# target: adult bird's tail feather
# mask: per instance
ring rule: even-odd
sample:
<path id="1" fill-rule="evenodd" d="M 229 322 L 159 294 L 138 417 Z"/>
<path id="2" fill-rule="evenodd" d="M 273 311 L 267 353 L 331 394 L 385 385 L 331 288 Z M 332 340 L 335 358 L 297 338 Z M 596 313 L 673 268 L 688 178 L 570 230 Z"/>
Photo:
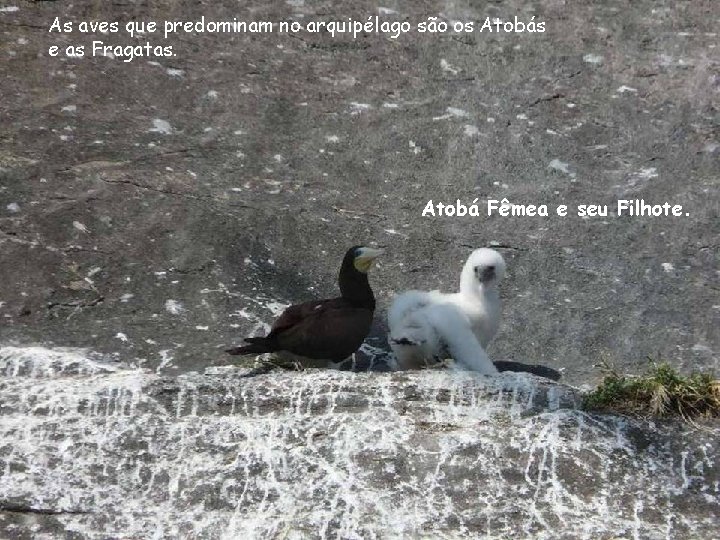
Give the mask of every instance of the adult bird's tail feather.
<path id="1" fill-rule="evenodd" d="M 249 345 L 234 347 L 226 350 L 227 353 L 233 355 L 258 354 L 273 352 L 273 350 L 270 346 L 265 337 L 250 337 L 243 340 L 249 344 Z"/>

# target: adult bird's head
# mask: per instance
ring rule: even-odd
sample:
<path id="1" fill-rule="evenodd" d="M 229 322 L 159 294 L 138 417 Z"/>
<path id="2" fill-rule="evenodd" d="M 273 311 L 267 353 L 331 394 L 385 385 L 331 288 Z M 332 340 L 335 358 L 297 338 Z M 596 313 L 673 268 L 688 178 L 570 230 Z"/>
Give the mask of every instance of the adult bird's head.
<path id="1" fill-rule="evenodd" d="M 461 281 L 460 286 L 461 292 L 477 290 L 480 286 L 485 287 L 491 287 L 495 286 L 504 278 L 506 270 L 505 262 L 501 254 L 494 250 L 486 248 L 481 248 L 474 251 L 469 257 L 464 266 L 461 276 Z"/>
<path id="2" fill-rule="evenodd" d="M 365 274 L 372 268 L 376 258 L 384 253 L 385 250 L 362 246 L 353 246 L 346 254 L 346 260 L 351 263 L 355 270 Z"/>
<path id="3" fill-rule="evenodd" d="M 383 253 L 383 250 L 362 246 L 354 246 L 346 252 L 341 268 L 338 281 L 342 297 L 353 304 L 374 310 L 375 304 L 374 296 L 368 282 L 367 272 L 369 271 L 377 257 Z"/>

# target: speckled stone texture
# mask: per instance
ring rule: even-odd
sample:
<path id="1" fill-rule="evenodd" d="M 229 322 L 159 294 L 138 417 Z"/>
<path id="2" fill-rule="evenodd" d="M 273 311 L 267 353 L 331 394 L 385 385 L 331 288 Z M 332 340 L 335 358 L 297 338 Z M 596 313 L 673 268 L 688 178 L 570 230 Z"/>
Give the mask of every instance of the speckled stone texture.
<path id="1" fill-rule="evenodd" d="M 145 370 L 109 365 L 78 352 L 35 348 L 1 348 L 0 365 L 0 531 L 14 538 L 62 535 L 73 538 L 543 538 L 712 538 L 717 530 L 718 493 L 717 434 L 673 423 L 650 423 L 577 411 L 578 395 L 574 389 L 525 374 L 503 374 L 493 379 L 474 374 L 437 371 L 406 373 L 349 373 L 313 370 L 247 377 L 247 371 L 229 368 L 165 377 Z"/>
<path id="2" fill-rule="evenodd" d="M 644 363 L 647 355 L 668 359 L 685 369 L 717 366 L 720 320 L 718 285 L 719 183 L 718 101 L 720 86 L 716 2 L 464 2 L 295 2 L 137 2 L 16 2 L 17 11 L 0 12 L 1 49 L 0 260 L 0 339 L 91 347 L 158 366 L 164 349 L 182 369 L 222 360 L 221 348 L 273 320 L 268 302 L 288 303 L 334 293 L 338 262 L 348 245 L 374 241 L 390 251 L 372 277 L 382 312 L 395 293 L 409 287 L 454 289 L 464 258 L 476 246 L 501 245 L 511 273 L 502 290 L 506 307 L 502 329 L 491 351 L 494 358 L 563 367 L 568 381 L 585 382 L 595 374 L 592 365 L 604 354 L 624 368 Z M 97 36 L 46 32 L 53 20 L 191 20 L 199 18 L 312 21 L 376 15 L 417 23 L 431 16 L 481 23 L 487 17 L 546 20 L 545 34 L 405 35 L 395 40 L 373 35 L 356 39 L 312 34 L 183 35 L 167 39 L 178 55 L 171 59 L 49 58 L 51 44 L 130 43 L 120 34 Z M 613 204 L 618 198 L 682 204 L 692 215 L 681 218 L 421 218 L 427 200 L 454 202 L 506 198 L 518 204 Z"/>
<path id="3" fill-rule="evenodd" d="M 447 373 L 386 374 L 310 373 L 242 377 L 244 367 L 232 366 L 223 349 L 265 329 L 286 304 L 335 294 L 338 265 L 348 246 L 368 242 L 388 249 L 370 278 L 378 299 L 378 321 L 359 360 L 384 356 L 384 313 L 395 293 L 411 288 L 455 290 L 462 264 L 474 247 L 495 246 L 508 261 L 501 329 L 489 351 L 494 360 L 555 368 L 573 386 L 598 382 L 597 362 L 608 360 L 624 371 L 641 370 L 651 355 L 687 371 L 719 368 L 720 113 L 719 3 L 713 0 L 505 1 L 275 1 L 41 2 L 2 0 L 0 7 L 0 346 L 17 346 L 3 370 L 30 349 L 28 374 L 8 372 L 0 380 L 0 519 L 14 536 L 37 534 L 112 537 L 222 537 L 222 531 L 290 537 L 306 534 L 371 537 L 385 530 L 401 535 L 576 537 L 710 537 L 718 527 L 717 441 L 677 424 L 638 425 L 618 418 L 590 417 L 570 408 L 515 403 L 499 386 L 575 391 L 524 375 L 503 374 L 495 386 L 450 380 Z M 545 20 L 545 33 L 376 36 L 184 34 L 167 38 L 49 33 L 52 20 L 192 20 L 205 18 L 308 21 L 374 17 L 417 24 L 431 16 L 480 24 L 487 18 Z M 425 203 L 503 199 L 516 203 L 570 206 L 568 217 L 421 217 Z M 173 58 L 51 58 L 50 45 L 91 44 L 93 39 L 120 44 L 155 42 L 175 48 Z M 620 198 L 682 205 L 690 215 L 677 218 L 579 217 L 572 212 L 578 204 L 610 205 Z M 83 347 L 98 355 L 99 374 L 42 374 L 57 347 Z M 461 385 L 472 405 L 437 398 Z M 27 513 L 30 502 L 51 513 Z"/>

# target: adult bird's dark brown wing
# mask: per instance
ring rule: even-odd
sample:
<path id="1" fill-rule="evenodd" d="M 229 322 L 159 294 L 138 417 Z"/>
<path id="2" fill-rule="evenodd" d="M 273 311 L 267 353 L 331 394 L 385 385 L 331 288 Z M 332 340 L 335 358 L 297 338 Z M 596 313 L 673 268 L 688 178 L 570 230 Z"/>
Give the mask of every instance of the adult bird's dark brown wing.
<path id="1" fill-rule="evenodd" d="M 292 305 L 285 309 L 273 324 L 270 332 L 267 337 L 279 334 L 301 322 L 306 318 L 313 315 L 316 310 L 323 309 L 323 305 L 335 299 L 327 300 L 322 300 L 310 301 L 300 304 Z"/>
<path id="2" fill-rule="evenodd" d="M 286 350 L 295 354 L 311 358 L 338 361 L 345 359 L 358 349 L 369 332 L 374 310 L 354 306 L 342 298 L 336 298 L 305 307 L 301 317 L 293 324 L 278 331 L 273 339 L 281 350 Z"/>
<path id="3" fill-rule="evenodd" d="M 232 354 L 244 354 L 283 351 L 288 351 L 297 355 L 315 359 L 338 361 L 345 359 L 359 348 L 369 331 L 373 315 L 373 310 L 354 306 L 342 298 L 314 301 L 291 306 L 285 310 L 275 322 L 269 334 L 263 338 L 246 338 L 249 345 L 228 350 Z"/>

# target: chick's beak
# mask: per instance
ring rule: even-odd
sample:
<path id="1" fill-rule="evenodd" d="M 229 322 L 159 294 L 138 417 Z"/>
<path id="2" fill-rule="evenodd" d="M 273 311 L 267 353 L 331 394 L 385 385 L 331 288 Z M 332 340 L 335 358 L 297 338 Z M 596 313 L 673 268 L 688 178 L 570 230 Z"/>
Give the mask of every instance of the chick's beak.
<path id="1" fill-rule="evenodd" d="M 493 280 L 496 276 L 496 270 L 494 266 L 489 266 L 491 267 L 485 267 L 482 272 L 482 276 L 481 281 L 486 282 Z"/>

